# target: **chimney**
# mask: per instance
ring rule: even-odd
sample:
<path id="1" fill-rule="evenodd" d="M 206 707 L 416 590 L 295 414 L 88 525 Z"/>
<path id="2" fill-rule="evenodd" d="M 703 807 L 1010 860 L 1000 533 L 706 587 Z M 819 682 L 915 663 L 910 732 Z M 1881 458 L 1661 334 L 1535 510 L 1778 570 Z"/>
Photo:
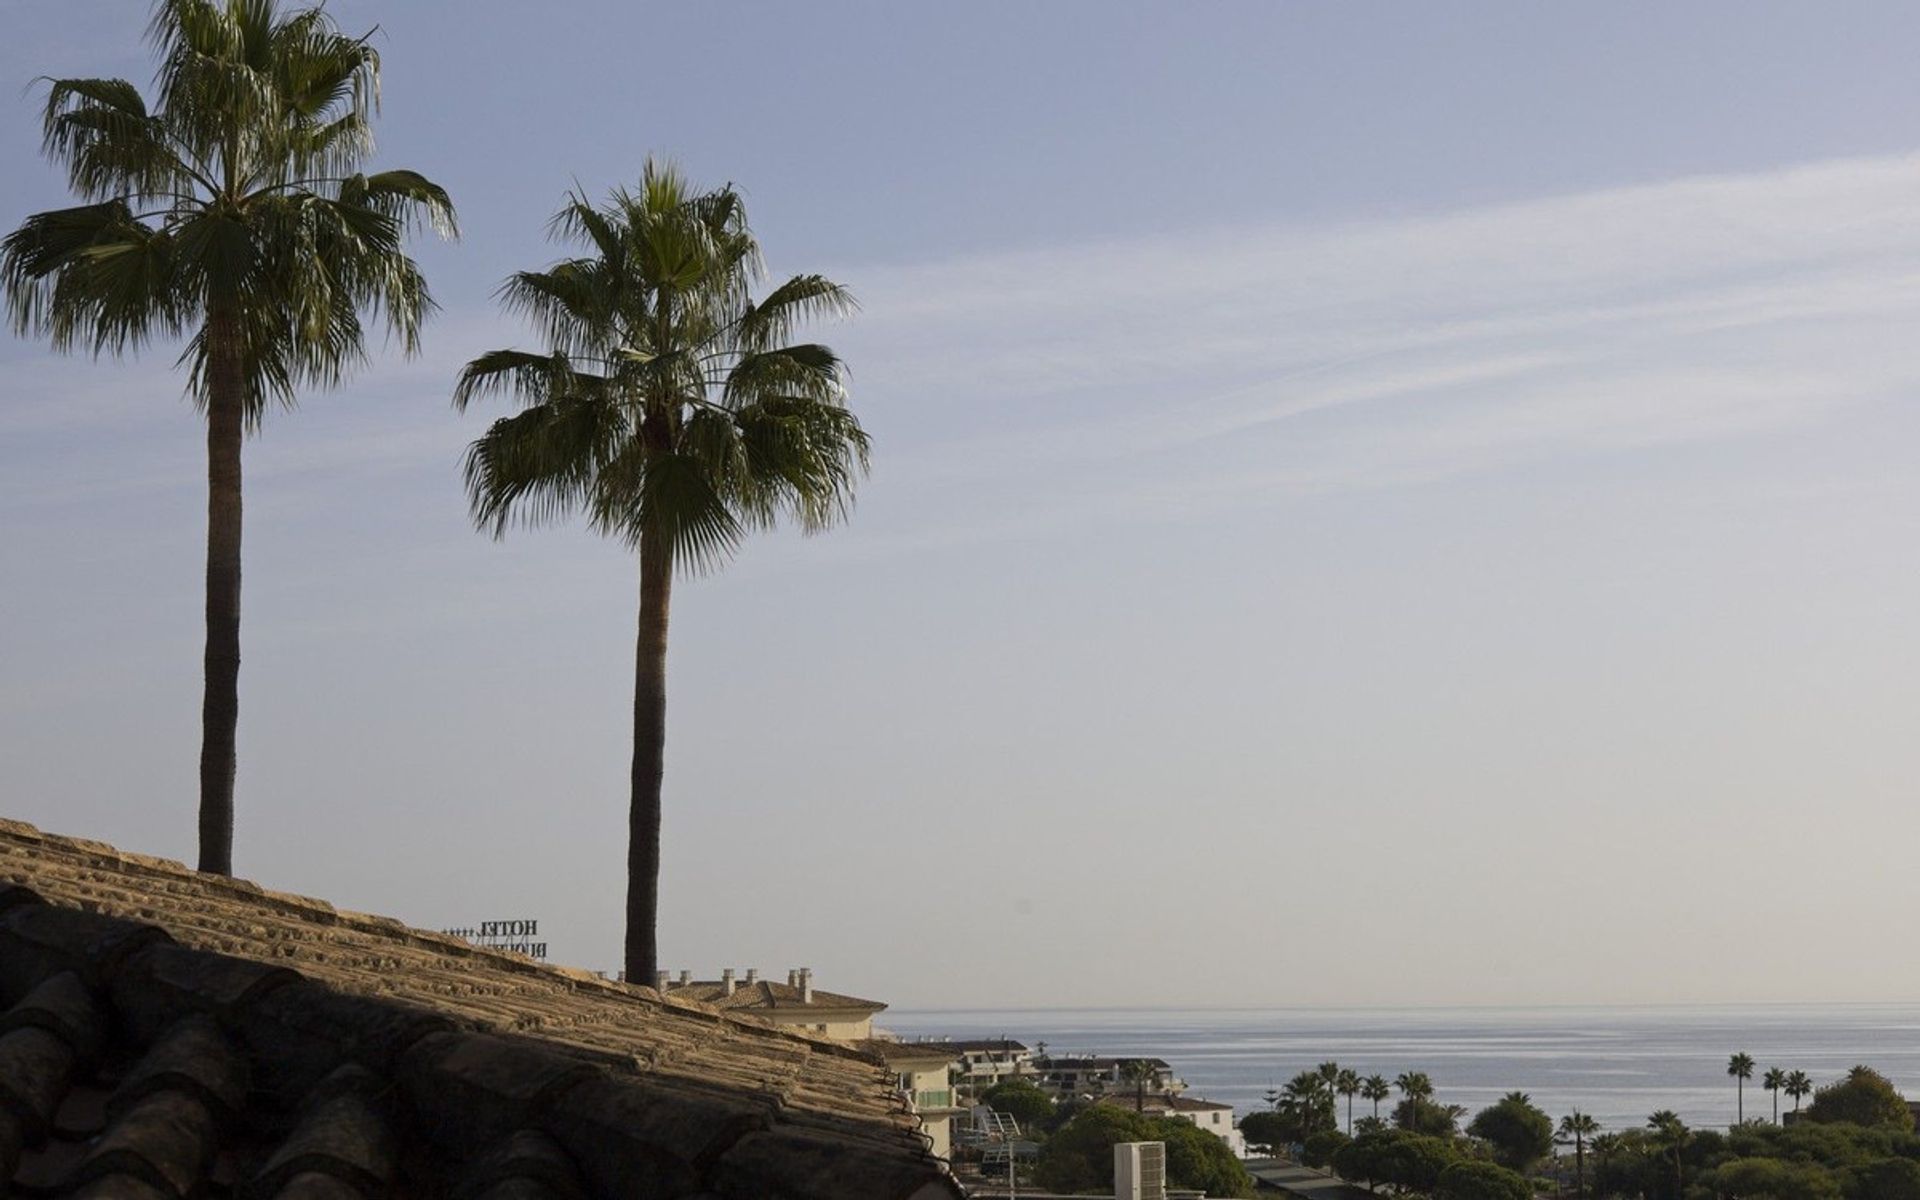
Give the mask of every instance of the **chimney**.
<path id="1" fill-rule="evenodd" d="M 735 972 L 733 968 L 729 967 L 722 970 L 722 979 L 723 995 L 732 996 L 735 992 Z"/>
<path id="2" fill-rule="evenodd" d="M 801 1004 L 809 1004 L 813 1003 L 813 993 L 811 975 L 811 968 L 798 968 L 799 985 L 801 992 Z"/>
<path id="3" fill-rule="evenodd" d="M 656 971 L 656 989 L 663 992 L 668 989 L 670 977 L 670 972 L 663 970 Z"/>
<path id="4" fill-rule="evenodd" d="M 692 985 L 691 970 L 684 969 L 679 972 L 678 984 L 683 987 Z"/>
<path id="5" fill-rule="evenodd" d="M 757 968 L 750 967 L 746 970 L 745 981 L 746 985 L 752 985 L 758 982 L 758 975 Z"/>
<path id="6" fill-rule="evenodd" d="M 799 971 L 795 968 L 790 968 L 788 975 L 788 986 L 797 988 L 799 985 Z"/>

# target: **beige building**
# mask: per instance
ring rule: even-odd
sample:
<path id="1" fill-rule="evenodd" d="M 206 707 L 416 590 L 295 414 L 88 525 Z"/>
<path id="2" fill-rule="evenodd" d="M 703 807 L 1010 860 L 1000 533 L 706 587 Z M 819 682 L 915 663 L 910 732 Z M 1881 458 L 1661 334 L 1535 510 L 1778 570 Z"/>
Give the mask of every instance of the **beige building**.
<path id="1" fill-rule="evenodd" d="M 922 1118 L 923 1130 L 930 1139 L 932 1152 L 942 1158 L 951 1158 L 951 1121 L 963 1109 L 957 1105 L 952 1076 L 959 1060 L 950 1048 L 940 1043 L 875 1039 L 862 1043 L 863 1047 L 880 1057 L 896 1075 L 899 1092 Z"/>
<path id="2" fill-rule="evenodd" d="M 728 967 L 717 981 L 692 979 L 690 972 L 682 972 L 676 980 L 663 971 L 657 986 L 664 995 L 698 1000 L 726 1011 L 854 1044 L 883 1061 L 895 1081 L 897 1092 L 922 1119 L 922 1129 L 934 1154 L 947 1159 L 951 1148 L 951 1117 L 961 1110 L 955 1106 L 951 1071 L 960 1061 L 950 1046 L 939 1043 L 910 1043 L 874 1036 L 873 1018 L 887 1007 L 884 1003 L 814 988 L 810 968 L 791 969 L 784 983 L 762 978 L 755 968 L 740 972 Z"/>
<path id="3" fill-rule="evenodd" d="M 684 970 L 675 981 L 662 971 L 657 987 L 664 994 L 698 1000 L 726 1011 L 754 1016 L 781 1026 L 794 1027 L 842 1041 L 862 1041 L 873 1037 L 872 1018 L 887 1007 L 884 1003 L 814 988 L 811 968 L 790 969 L 785 983 L 761 978 L 757 970 L 749 968 L 742 974 L 728 967 L 718 981 L 696 981 Z"/>

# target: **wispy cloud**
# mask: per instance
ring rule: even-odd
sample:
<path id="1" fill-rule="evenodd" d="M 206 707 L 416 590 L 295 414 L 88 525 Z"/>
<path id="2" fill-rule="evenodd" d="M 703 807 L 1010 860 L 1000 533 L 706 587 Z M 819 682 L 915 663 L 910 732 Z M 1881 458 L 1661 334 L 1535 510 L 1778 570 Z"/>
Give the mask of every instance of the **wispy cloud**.
<path id="1" fill-rule="evenodd" d="M 861 319 L 836 337 L 859 367 L 860 394 L 887 438 L 881 470 L 903 524 L 854 534 L 894 544 L 1001 536 L 1015 513 L 1043 510 L 1072 523 L 1321 490 L 1423 482 L 1542 456 L 1752 434 L 1825 419 L 1847 406 L 1920 386 L 1912 331 L 1920 328 L 1920 156 L 1828 162 L 1760 174 L 1689 179 L 1447 214 L 1340 226 L 1222 230 L 852 272 L 866 305 Z"/>

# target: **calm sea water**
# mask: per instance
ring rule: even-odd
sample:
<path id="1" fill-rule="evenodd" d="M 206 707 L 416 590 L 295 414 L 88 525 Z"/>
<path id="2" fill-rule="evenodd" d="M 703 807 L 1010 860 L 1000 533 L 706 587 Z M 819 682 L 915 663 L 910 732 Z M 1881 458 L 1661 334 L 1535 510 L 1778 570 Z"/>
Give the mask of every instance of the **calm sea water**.
<path id="1" fill-rule="evenodd" d="M 1044 1040 L 1050 1053 L 1149 1054 L 1166 1059 L 1195 1095 L 1234 1104 L 1241 1113 L 1263 1106 L 1262 1093 L 1325 1060 L 1392 1078 L 1406 1070 L 1426 1071 L 1435 1082 L 1439 1101 L 1479 1109 L 1510 1090 L 1524 1090 L 1556 1118 L 1577 1107 L 1613 1130 L 1642 1124 L 1653 1110 L 1672 1109 L 1697 1127 L 1725 1126 L 1735 1117 L 1735 1089 L 1725 1070 L 1730 1054 L 1744 1050 L 1756 1059 L 1756 1074 L 1746 1087 L 1747 1117 L 1771 1115 L 1773 1098 L 1759 1084 L 1767 1067 L 1804 1070 L 1818 1083 L 1830 1082 L 1856 1063 L 1867 1063 L 1890 1077 L 1909 1097 L 1920 1098 L 1920 1005 L 1897 1006 L 1756 1006 L 1641 1008 L 1282 1010 L 1098 1010 L 890 1011 L 881 1017 L 884 1027 L 903 1036 L 1010 1037 L 1032 1046 Z M 1369 1102 L 1355 1098 L 1355 1117 L 1369 1113 Z"/>

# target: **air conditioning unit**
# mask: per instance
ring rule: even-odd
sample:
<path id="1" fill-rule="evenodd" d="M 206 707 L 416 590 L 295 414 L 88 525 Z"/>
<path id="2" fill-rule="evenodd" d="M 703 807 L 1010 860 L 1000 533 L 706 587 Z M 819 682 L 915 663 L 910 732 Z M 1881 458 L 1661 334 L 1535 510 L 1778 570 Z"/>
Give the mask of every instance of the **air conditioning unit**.
<path id="1" fill-rule="evenodd" d="M 1114 1148 L 1114 1200 L 1166 1200 L 1165 1144 L 1157 1142 L 1115 1143 Z"/>

